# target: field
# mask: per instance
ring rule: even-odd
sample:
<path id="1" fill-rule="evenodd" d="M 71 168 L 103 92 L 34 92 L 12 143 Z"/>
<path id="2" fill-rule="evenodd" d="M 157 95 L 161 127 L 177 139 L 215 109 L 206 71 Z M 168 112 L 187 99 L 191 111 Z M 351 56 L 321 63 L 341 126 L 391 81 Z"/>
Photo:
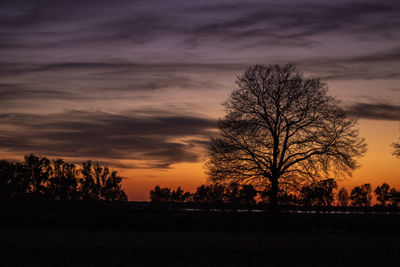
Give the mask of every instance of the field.
<path id="1" fill-rule="evenodd" d="M 2 266 L 294 266 L 399 266 L 400 222 L 400 215 L 368 214 L 353 215 L 335 214 L 281 214 L 277 216 L 263 213 L 209 212 L 191 212 L 143 209 L 135 211 L 97 208 L 91 206 L 80 209 L 21 209 L 3 210 L 4 215 L 0 221 L 0 246 Z"/>
<path id="2" fill-rule="evenodd" d="M 45 230 L 41 229 L 29 230 L 8 229 L 0 231 L 0 244 L 3 266 L 294 266 L 399 266 L 398 248 L 400 239 L 400 234 L 336 233 L 262 233 L 248 232 L 244 233 L 212 232 L 166 232 L 162 231 L 144 232 L 125 230 Z"/>

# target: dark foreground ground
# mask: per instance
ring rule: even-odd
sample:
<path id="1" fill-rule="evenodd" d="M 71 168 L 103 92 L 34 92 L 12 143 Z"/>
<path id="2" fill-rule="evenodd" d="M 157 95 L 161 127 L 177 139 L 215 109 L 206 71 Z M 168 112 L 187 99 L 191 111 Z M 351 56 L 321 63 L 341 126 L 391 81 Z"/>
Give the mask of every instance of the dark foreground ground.
<path id="1" fill-rule="evenodd" d="M 80 205 L 55 206 L 47 207 L 42 205 L 20 206 L 6 206 L 0 210 L 0 266 L 400 266 L 400 214 L 382 214 L 284 214 L 274 215 L 266 213 L 191 211 L 168 210 L 147 208 L 143 209 L 122 208 L 118 206 L 97 205 L 77 203 Z"/>
<path id="2" fill-rule="evenodd" d="M 2 229 L 0 233 L 0 248 L 2 256 L 2 266 L 400 266 L 399 244 L 400 234 L 358 233 L 258 233 L 254 232 L 242 233 L 212 232 L 165 232 L 161 231 L 149 232 L 140 232 L 129 230 L 46 230 L 40 229 L 32 230 Z"/>

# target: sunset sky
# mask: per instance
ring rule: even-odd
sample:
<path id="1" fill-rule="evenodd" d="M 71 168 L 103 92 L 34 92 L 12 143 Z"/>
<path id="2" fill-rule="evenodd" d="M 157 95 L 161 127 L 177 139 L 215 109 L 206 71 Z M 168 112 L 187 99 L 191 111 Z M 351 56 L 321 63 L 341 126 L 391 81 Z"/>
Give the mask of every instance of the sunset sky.
<path id="1" fill-rule="evenodd" d="M 210 1 L 131 1 L 125 0 L 61 1 L 4 1 L 0 1 L 0 158 L 22 161 L 23 155 L 31 152 L 52 158 L 60 158 L 77 163 L 90 159 L 111 166 L 124 177 L 123 185 L 131 200 L 148 200 L 148 191 L 157 184 L 174 188 L 180 185 L 190 192 L 206 180 L 202 166 L 209 137 L 216 132 L 216 122 L 224 113 L 221 104 L 235 87 L 235 77 L 252 64 L 269 64 L 293 62 L 307 77 L 320 77 L 329 85 L 329 94 L 338 97 L 348 111 L 359 118 L 360 135 L 366 138 L 369 149 L 354 177 L 338 184 L 349 187 L 369 182 L 374 187 L 384 181 L 400 189 L 400 159 L 393 157 L 391 144 L 400 138 L 400 1 Z"/>

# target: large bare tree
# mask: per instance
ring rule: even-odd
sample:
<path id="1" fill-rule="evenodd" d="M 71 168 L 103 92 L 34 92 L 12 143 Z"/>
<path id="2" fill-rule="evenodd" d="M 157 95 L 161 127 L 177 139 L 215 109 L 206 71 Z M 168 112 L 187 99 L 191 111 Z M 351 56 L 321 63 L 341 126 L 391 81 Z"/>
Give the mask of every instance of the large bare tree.
<path id="1" fill-rule="evenodd" d="M 366 153 L 366 144 L 355 128 L 357 121 L 349 116 L 340 106 L 340 102 L 335 98 L 327 95 L 327 85 L 318 79 L 305 78 L 292 64 L 282 65 L 255 65 L 248 68 L 243 74 L 238 76 L 236 81 L 237 87 L 224 104 L 226 116 L 219 121 L 219 134 L 212 138 L 205 166 L 210 180 L 217 183 L 232 181 L 243 183 L 249 183 L 269 188 L 271 206 L 276 206 L 279 189 L 291 187 L 297 187 L 303 183 L 317 180 L 328 177 L 341 177 L 350 176 L 352 171 L 358 166 L 356 159 Z"/>

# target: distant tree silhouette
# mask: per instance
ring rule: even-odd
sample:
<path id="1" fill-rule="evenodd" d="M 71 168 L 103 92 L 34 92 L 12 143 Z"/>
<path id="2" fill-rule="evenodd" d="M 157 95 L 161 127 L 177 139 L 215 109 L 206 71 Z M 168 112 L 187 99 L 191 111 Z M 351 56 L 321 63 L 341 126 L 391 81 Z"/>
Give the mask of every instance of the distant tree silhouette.
<path id="1" fill-rule="evenodd" d="M 316 206 L 330 206 L 334 200 L 334 194 L 333 190 L 337 189 L 337 182 L 333 179 L 327 179 L 325 180 L 318 181 L 306 186 L 304 186 L 301 190 L 302 197 L 305 205 L 309 205 Z"/>
<path id="2" fill-rule="evenodd" d="M 156 203 L 161 202 L 167 202 L 171 200 L 171 190 L 168 188 L 162 188 L 158 185 L 156 185 L 153 190 L 150 191 L 150 199 L 151 201 Z"/>
<path id="3" fill-rule="evenodd" d="M 235 181 L 244 184 L 250 183 L 259 184 L 270 184 L 270 202 L 272 207 L 276 206 L 281 183 L 297 185 L 309 180 L 317 180 L 324 176 L 348 176 L 357 166 L 357 158 L 363 155 L 367 147 L 355 128 L 356 120 L 350 117 L 340 106 L 339 100 L 327 95 L 327 85 L 318 79 L 306 79 L 291 63 L 283 66 L 277 65 L 255 65 L 250 67 L 236 79 L 237 87 L 225 103 L 226 116 L 219 123 L 219 134 L 211 139 L 207 160 L 205 165 L 209 179 L 214 182 L 229 181 Z"/>
<path id="4" fill-rule="evenodd" d="M 63 159 L 53 160 L 53 165 L 51 177 L 49 180 L 49 190 L 55 199 L 64 201 L 69 200 L 75 200 L 79 198 L 78 187 L 78 182 L 77 178 L 79 173 L 74 164 L 67 163 L 62 160 Z"/>
<path id="5" fill-rule="evenodd" d="M 231 208 L 235 210 L 242 205 L 248 207 L 255 204 L 255 196 L 257 195 L 257 191 L 255 189 L 252 185 L 242 185 L 242 186 L 235 182 L 231 182 L 225 186 L 221 184 L 216 184 L 202 185 L 198 186 L 196 190 L 193 194 L 193 202 L 198 203 L 205 203 L 214 205 L 216 207 L 220 207 L 224 203 L 229 204 Z"/>
<path id="6" fill-rule="evenodd" d="M 10 162 L 5 160 L 0 160 L 0 201 L 2 200 L 6 200 L 12 198 L 16 195 L 17 187 L 15 182 L 16 164 Z"/>
<path id="7" fill-rule="evenodd" d="M 241 201 L 241 204 L 246 206 L 249 207 L 250 207 L 256 204 L 255 197 L 257 196 L 257 192 L 255 188 L 251 185 L 243 185 L 240 190 L 239 192 L 239 196 Z"/>
<path id="8" fill-rule="evenodd" d="M 397 189 L 392 188 L 390 192 L 390 194 L 389 201 L 391 206 L 399 207 L 400 205 L 400 191 L 395 190 Z"/>
<path id="9" fill-rule="evenodd" d="M 14 190 L 13 194 L 13 198 L 18 199 L 26 198 L 28 193 L 29 195 L 31 191 L 30 188 L 31 181 L 29 177 L 25 173 L 25 168 L 22 162 L 18 162 L 13 165 L 14 167 L 13 174 L 13 178 L 11 182 L 13 190 Z"/>
<path id="10" fill-rule="evenodd" d="M 198 186 L 194 194 L 193 193 L 193 198 L 194 202 L 203 203 L 207 203 L 211 202 L 211 196 L 210 198 L 211 193 L 211 189 L 210 186 L 203 185 L 199 185 L 201 186 Z"/>
<path id="11" fill-rule="evenodd" d="M 179 185 L 177 189 L 172 191 L 171 194 L 170 199 L 171 197 L 171 201 L 178 202 L 184 202 L 189 199 L 190 195 L 191 196 L 190 192 L 185 192 Z"/>
<path id="12" fill-rule="evenodd" d="M 24 157 L 24 161 L 21 163 L 24 179 L 27 179 L 29 184 L 28 188 L 28 192 L 36 196 L 43 196 L 47 194 L 47 185 L 49 181 L 51 173 L 51 169 L 50 160 L 44 157 L 36 156 L 31 154 Z"/>
<path id="13" fill-rule="evenodd" d="M 14 163 L 3 160 L 0 161 L 0 197 L 6 197 L 9 199 L 28 199 L 28 197 L 52 199 L 61 201 L 82 200 L 95 200 L 118 201 L 123 201 L 127 200 L 127 196 L 121 186 L 122 178 L 118 176 L 116 171 L 111 171 L 106 167 L 102 167 L 98 164 L 93 164 L 89 161 L 83 164 L 82 169 L 77 169 L 75 165 L 66 162 L 61 159 L 51 161 L 45 157 L 38 156 L 31 154 L 25 156 L 23 162 Z"/>
<path id="14" fill-rule="evenodd" d="M 211 184 L 209 185 L 200 185 L 196 190 L 193 195 L 193 201 L 199 203 L 206 203 L 211 204 L 213 203 L 219 205 L 223 203 L 225 199 L 225 188 L 223 185 L 215 184 Z"/>
<path id="15" fill-rule="evenodd" d="M 390 199 L 390 187 L 388 184 L 384 183 L 380 186 L 377 186 L 375 190 L 374 191 L 376 195 L 377 199 L 377 200 L 381 206 L 386 206 L 387 203 Z"/>
<path id="16" fill-rule="evenodd" d="M 240 191 L 239 184 L 236 182 L 230 182 L 226 188 L 225 192 L 225 196 L 226 202 L 230 204 L 232 208 L 237 209 L 241 201 L 240 196 Z"/>
<path id="17" fill-rule="evenodd" d="M 339 190 L 339 191 L 337 195 L 337 202 L 338 206 L 343 207 L 347 207 L 349 202 L 349 195 L 347 190 L 343 187 Z"/>
<path id="18" fill-rule="evenodd" d="M 122 177 L 118 176 L 117 172 L 116 171 L 112 171 L 110 175 L 107 176 L 104 183 L 101 191 L 103 199 L 107 201 L 126 201 L 129 199 L 128 198 L 121 185 L 122 179 Z"/>
<path id="19" fill-rule="evenodd" d="M 364 207 L 369 207 L 371 204 L 371 198 L 372 200 L 371 191 L 371 185 L 369 184 L 364 184 L 360 186 L 356 186 L 351 192 L 350 197 L 353 206 Z"/>
<path id="20" fill-rule="evenodd" d="M 91 161 L 87 161 L 82 164 L 82 168 L 81 173 L 82 175 L 79 180 L 80 188 L 80 194 L 82 199 L 85 200 L 97 200 L 100 198 L 99 195 L 99 189 L 94 178 L 93 170 Z"/>

